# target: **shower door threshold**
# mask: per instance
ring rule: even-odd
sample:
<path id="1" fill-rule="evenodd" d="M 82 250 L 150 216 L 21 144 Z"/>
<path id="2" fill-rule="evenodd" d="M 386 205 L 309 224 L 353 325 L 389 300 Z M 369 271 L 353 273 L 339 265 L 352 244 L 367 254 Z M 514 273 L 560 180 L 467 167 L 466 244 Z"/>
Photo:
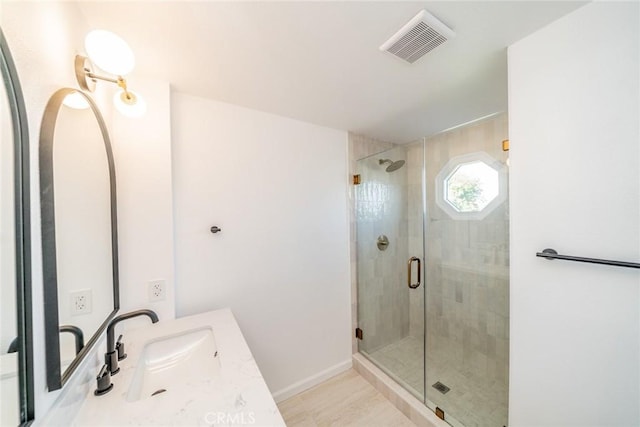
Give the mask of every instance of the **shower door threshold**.
<path id="1" fill-rule="evenodd" d="M 433 427 L 448 427 L 452 425 L 456 427 L 462 427 L 460 423 L 452 424 L 448 416 L 446 422 L 437 417 L 433 411 L 425 405 L 423 401 L 417 398 L 413 394 L 398 383 L 367 358 L 363 353 L 356 353 L 352 355 L 354 369 L 370 383 L 380 392 L 398 409 L 413 422 L 417 425 Z"/>

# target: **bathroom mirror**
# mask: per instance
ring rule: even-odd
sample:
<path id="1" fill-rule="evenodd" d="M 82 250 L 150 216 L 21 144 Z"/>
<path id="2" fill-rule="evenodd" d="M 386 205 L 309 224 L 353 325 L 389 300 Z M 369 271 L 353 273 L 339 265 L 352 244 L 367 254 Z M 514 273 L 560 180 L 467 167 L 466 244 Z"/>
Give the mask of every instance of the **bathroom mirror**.
<path id="1" fill-rule="evenodd" d="M 68 88 L 63 88 L 54 93 L 46 106 L 42 122 L 39 148 L 44 294 L 47 383 L 49 391 L 61 388 L 104 330 L 119 308 L 116 197 L 114 162 L 107 127 L 95 102 L 83 92 Z"/>
<path id="2" fill-rule="evenodd" d="M 0 89 L 0 305 L 1 313 L 0 328 L 0 425 L 16 425 L 28 423 L 34 418 L 31 319 L 30 241 L 29 226 L 29 142 L 25 106 L 16 70 L 5 37 L 0 29 L 0 66 L 3 82 Z"/>

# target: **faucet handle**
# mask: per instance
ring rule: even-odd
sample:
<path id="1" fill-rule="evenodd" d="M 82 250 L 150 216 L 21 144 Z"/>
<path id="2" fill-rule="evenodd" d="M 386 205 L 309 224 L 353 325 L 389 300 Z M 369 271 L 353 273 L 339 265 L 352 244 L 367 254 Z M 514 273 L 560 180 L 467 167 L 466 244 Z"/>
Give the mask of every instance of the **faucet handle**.
<path id="1" fill-rule="evenodd" d="M 105 353 L 105 364 L 107 368 L 110 373 L 110 375 L 114 375 L 118 373 L 120 369 L 118 365 L 117 351 L 116 350 Z"/>
<path id="2" fill-rule="evenodd" d="M 123 335 L 119 335 L 115 348 L 117 352 L 117 357 L 119 362 L 127 357 L 127 355 L 125 352 L 125 345 L 122 341 Z"/>
<path id="3" fill-rule="evenodd" d="M 96 378 L 97 382 L 97 387 L 95 391 L 94 390 L 94 395 L 99 396 L 103 395 L 109 392 L 113 388 L 113 384 L 111 382 L 111 375 L 108 368 L 106 364 L 103 365 Z"/>

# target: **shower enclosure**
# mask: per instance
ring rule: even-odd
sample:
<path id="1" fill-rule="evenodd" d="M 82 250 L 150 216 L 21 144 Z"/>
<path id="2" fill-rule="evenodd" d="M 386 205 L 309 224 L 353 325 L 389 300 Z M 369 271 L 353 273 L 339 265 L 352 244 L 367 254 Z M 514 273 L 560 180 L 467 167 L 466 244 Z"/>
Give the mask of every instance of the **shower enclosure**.
<path id="1" fill-rule="evenodd" d="M 358 315 L 358 350 L 397 382 L 454 426 L 507 426 L 509 314 L 508 153 L 502 143 L 507 137 L 507 117 L 501 114 L 407 145 L 402 145 L 356 161 L 360 182 L 355 189 Z"/>

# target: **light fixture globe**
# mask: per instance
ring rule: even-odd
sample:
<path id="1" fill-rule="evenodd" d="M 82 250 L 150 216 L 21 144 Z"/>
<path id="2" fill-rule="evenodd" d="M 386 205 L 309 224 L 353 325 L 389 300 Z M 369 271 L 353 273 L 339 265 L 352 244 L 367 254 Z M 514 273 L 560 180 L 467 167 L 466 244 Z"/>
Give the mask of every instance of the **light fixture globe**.
<path id="1" fill-rule="evenodd" d="M 69 94 L 65 97 L 62 104 L 70 108 L 78 110 L 82 110 L 90 108 L 89 104 L 85 97 L 79 92 L 74 92 Z"/>
<path id="2" fill-rule="evenodd" d="M 85 42 L 85 49 L 89 57 L 94 64 L 101 69 L 109 73 L 121 76 L 130 73 L 133 69 L 135 65 L 135 58 L 133 52 L 127 43 L 119 36 L 109 31 L 103 30 L 93 30 L 86 35 Z"/>
<path id="3" fill-rule="evenodd" d="M 119 90 L 114 96 L 113 101 L 116 108 L 120 113 L 128 117 L 135 118 L 143 116 L 146 112 L 147 108 L 145 101 L 140 94 L 137 93 L 130 90 Z"/>

